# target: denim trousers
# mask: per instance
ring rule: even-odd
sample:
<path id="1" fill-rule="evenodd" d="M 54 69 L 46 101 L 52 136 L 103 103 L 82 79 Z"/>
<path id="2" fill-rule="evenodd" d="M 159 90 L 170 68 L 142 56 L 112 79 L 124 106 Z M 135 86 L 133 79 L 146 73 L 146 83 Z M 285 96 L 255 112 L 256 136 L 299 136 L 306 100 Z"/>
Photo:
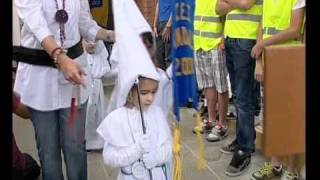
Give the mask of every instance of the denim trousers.
<path id="1" fill-rule="evenodd" d="M 256 96 L 255 89 L 257 85 L 254 78 L 255 60 L 251 58 L 251 48 L 255 45 L 256 41 L 255 40 L 245 39 L 231 38 L 227 37 L 225 41 L 226 61 L 231 83 L 232 93 L 235 94 L 235 106 L 237 114 L 236 125 L 236 142 L 241 150 L 245 152 L 250 153 L 255 149 L 255 140 L 254 117 Z"/>
<path id="2" fill-rule="evenodd" d="M 158 36 L 156 39 L 156 58 L 158 65 L 161 69 L 166 70 L 169 65 L 170 65 L 171 61 L 171 42 L 172 36 L 171 38 L 172 33 L 171 32 L 170 39 L 168 42 L 164 42 L 162 39 L 162 35 L 161 35 L 167 23 L 167 21 L 161 21 L 163 22 L 159 22 L 157 26 Z"/>
<path id="3" fill-rule="evenodd" d="M 42 171 L 42 180 L 64 180 L 62 168 L 62 161 L 61 150 L 62 150 L 65 163 L 68 180 L 87 180 L 87 156 L 85 144 L 85 129 L 86 109 L 87 103 L 83 103 L 79 108 L 79 114 L 75 111 L 74 124 L 72 128 L 69 127 L 69 118 L 70 108 L 60 109 L 52 111 L 39 111 L 29 107 L 28 108 L 34 128 L 39 157 Z"/>

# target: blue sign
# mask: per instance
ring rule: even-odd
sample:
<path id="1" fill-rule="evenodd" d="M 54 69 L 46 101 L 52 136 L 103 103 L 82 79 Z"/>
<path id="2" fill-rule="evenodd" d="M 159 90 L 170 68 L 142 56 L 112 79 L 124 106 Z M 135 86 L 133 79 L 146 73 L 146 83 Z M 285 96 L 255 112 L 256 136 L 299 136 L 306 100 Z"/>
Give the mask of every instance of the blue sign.
<path id="1" fill-rule="evenodd" d="M 89 0 L 90 9 L 94 8 L 103 7 L 103 0 Z"/>
<path id="2" fill-rule="evenodd" d="M 173 23 L 172 26 L 173 30 L 172 35 L 172 49 L 173 73 L 173 78 L 174 86 L 173 90 L 174 98 L 174 113 L 178 121 L 180 121 L 179 108 L 182 107 L 191 107 L 197 110 L 198 100 L 197 87 L 195 73 L 194 59 L 193 38 L 194 4 L 194 0 L 174 0 L 174 7 L 172 19 Z"/>

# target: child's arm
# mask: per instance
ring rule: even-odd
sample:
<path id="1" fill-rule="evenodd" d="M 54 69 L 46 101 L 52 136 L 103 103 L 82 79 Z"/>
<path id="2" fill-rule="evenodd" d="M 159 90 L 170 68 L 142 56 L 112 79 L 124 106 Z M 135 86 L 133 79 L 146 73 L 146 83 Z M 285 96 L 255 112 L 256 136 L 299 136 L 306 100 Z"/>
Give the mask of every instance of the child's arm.
<path id="1" fill-rule="evenodd" d="M 298 39 L 301 35 L 301 28 L 303 23 L 304 13 L 304 8 L 299 8 L 301 9 L 293 10 L 292 14 L 290 27 L 268 38 L 262 40 L 256 43 L 256 44 L 252 49 L 251 56 L 256 59 L 260 58 L 261 55 L 264 48 L 265 47 L 271 45 L 279 44 L 286 41 L 291 40 Z"/>
<path id="2" fill-rule="evenodd" d="M 105 143 L 103 151 L 103 157 L 105 164 L 109 165 L 112 167 L 125 167 L 130 165 L 134 162 L 141 158 L 142 154 L 142 150 L 139 144 L 135 144 L 128 147 L 121 148 L 117 148 L 107 143 Z"/>

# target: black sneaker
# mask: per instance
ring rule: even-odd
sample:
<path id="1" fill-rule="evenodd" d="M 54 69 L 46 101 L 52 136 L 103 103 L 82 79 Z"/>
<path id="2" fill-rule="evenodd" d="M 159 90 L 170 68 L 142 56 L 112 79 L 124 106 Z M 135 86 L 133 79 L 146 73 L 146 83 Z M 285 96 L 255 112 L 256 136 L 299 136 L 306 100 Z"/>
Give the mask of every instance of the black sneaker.
<path id="1" fill-rule="evenodd" d="M 237 141 L 233 141 L 233 142 L 227 145 L 220 148 L 220 150 L 222 153 L 229 154 L 233 154 L 239 146 L 236 142 Z"/>
<path id="2" fill-rule="evenodd" d="M 247 169 L 251 162 L 251 154 L 249 153 L 245 153 L 245 152 L 241 150 L 237 150 L 234 154 L 232 159 L 225 173 L 228 176 L 232 177 L 239 176 Z"/>

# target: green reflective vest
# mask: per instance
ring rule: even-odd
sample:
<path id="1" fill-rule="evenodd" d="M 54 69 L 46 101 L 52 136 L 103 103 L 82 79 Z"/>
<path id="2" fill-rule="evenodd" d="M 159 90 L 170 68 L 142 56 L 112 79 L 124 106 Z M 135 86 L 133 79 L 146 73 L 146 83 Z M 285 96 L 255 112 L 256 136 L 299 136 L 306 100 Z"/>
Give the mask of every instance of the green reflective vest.
<path id="1" fill-rule="evenodd" d="M 194 25 L 194 49 L 197 50 L 201 49 L 205 51 L 208 51 L 212 49 L 217 48 L 219 43 L 221 42 L 222 34 L 222 29 L 223 29 L 221 20 L 219 15 L 216 14 L 215 11 L 217 0 L 196 0 L 195 10 Z"/>
<path id="2" fill-rule="evenodd" d="M 262 8 L 263 0 L 256 0 L 255 4 L 248 10 L 244 10 L 236 9 L 232 10 L 227 14 L 226 19 L 224 31 L 225 36 L 227 36 L 233 38 L 250 39 L 254 39 L 254 41 L 257 37 L 258 26 L 261 19 L 262 13 Z"/>
<path id="3" fill-rule="evenodd" d="M 264 1 L 263 10 L 263 22 L 262 26 L 263 30 L 263 39 L 274 35 L 290 27 L 291 20 L 292 14 L 292 9 L 296 3 L 298 1 L 296 0 L 266 0 Z M 300 41 L 294 40 L 289 40 L 289 41 L 282 43 L 285 44 L 293 44 L 300 43 Z"/>

